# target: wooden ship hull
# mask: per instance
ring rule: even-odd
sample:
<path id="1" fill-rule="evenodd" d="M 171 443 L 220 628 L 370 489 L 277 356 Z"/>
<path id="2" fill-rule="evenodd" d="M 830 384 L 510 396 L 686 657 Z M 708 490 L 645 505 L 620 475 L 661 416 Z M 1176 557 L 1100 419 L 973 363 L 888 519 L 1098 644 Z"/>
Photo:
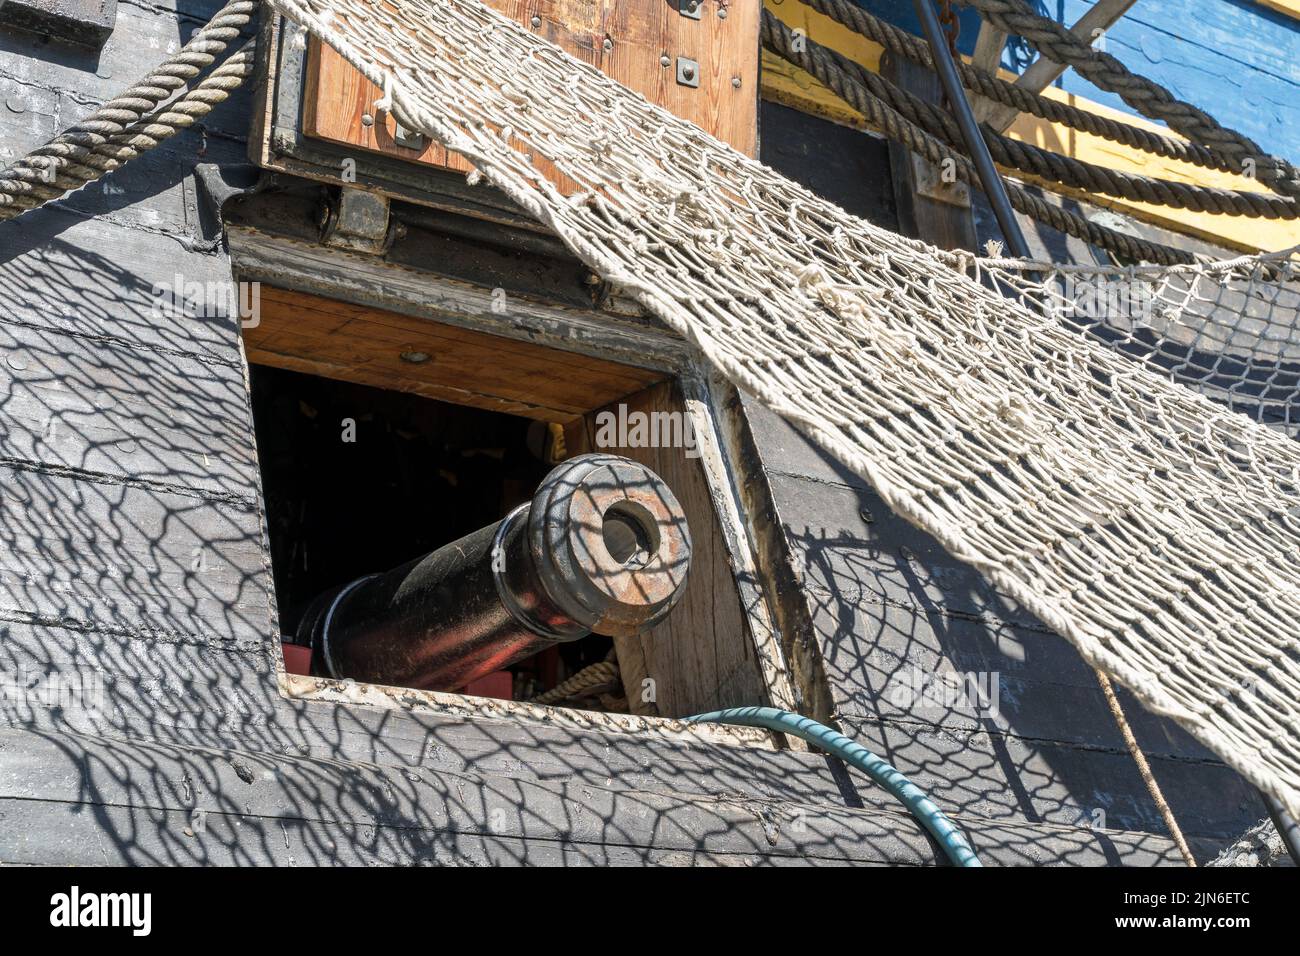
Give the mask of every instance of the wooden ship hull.
<path id="1" fill-rule="evenodd" d="M 1074 648 L 890 510 L 863 481 L 701 363 L 687 343 L 607 286 L 501 194 L 466 184 L 467 165 L 373 106 L 383 95 L 296 25 L 265 10 L 242 31 L 259 39 L 257 77 L 201 123 L 97 183 L 0 225 L 0 783 L 0 862 L 55 864 L 937 864 L 944 858 L 928 835 L 885 791 L 800 742 L 761 730 L 684 724 L 681 718 L 717 708 L 768 704 L 825 720 L 902 769 L 960 824 L 986 865 L 1156 865 L 1182 862 L 1090 668 Z M 305 607 L 321 592 L 427 552 L 507 514 L 556 462 L 601 449 L 654 468 L 681 502 L 695 551 L 687 591 L 672 614 L 648 632 L 542 654 L 501 681 L 431 690 L 327 677 L 296 640 Z M 827 101 L 815 82 L 758 50 L 759 7 L 737 0 L 698 19 L 663 1 L 496 3 L 498 7 L 660 103 L 865 219 L 942 245 L 975 249 L 998 234 L 982 197 L 942 195 L 909 156 Z M 36 0 L 32 19 L 0 30 L 0 159 L 19 157 L 128 85 L 219 10 L 212 0 L 121 3 L 97 46 L 80 26 L 52 26 Z M 1209 860 L 1263 816 L 1257 792 L 1189 734 L 1124 698 L 1138 740 L 1197 858 Z M 1290 58 L 1255 60 L 1271 109 L 1250 110 L 1255 135 L 1283 156 L 1300 154 L 1293 114 L 1300 23 L 1278 4 L 1215 4 L 1220 21 L 1150 13 L 1168 33 L 1130 16 L 1113 37 L 1159 64 L 1185 62 L 1202 29 L 1237 36 L 1289 43 Z M 1111 206 L 1147 235 L 1198 249 L 1278 248 L 1287 223 L 1211 235 L 1202 218 Z M 530 702 L 585 666 L 608 657 L 617 662 L 618 682 L 558 705 Z M 600 428 L 640 415 L 688 425 L 689 438 L 605 441 Z M 1256 89 L 1254 73 L 1233 89 L 1185 64 L 1207 110 L 1228 109 Z M 1036 226 L 1033 248 L 1063 261 L 1097 261 L 1084 243 Z M 833 26 L 791 0 L 768 7 L 831 44 L 844 39 Z M 935 84 L 857 43 L 854 55 L 937 100 Z M 905 3 L 863 3 L 915 33 Z M 962 49 L 972 54 L 979 24 L 966 21 Z M 234 281 L 235 297 L 204 308 Z"/>

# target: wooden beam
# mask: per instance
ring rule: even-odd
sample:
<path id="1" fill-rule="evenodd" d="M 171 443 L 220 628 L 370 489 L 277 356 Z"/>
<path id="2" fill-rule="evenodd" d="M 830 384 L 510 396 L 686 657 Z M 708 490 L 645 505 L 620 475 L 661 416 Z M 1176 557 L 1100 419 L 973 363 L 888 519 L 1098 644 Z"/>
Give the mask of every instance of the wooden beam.
<path id="1" fill-rule="evenodd" d="M 553 292 L 538 284 L 524 293 L 509 292 L 507 317 L 499 313 L 500 300 L 494 289 L 445 267 L 435 272 L 436 256 L 405 252 L 409 237 L 394 244 L 396 263 L 386 258 L 352 255 L 320 245 L 312 231 L 285 219 L 286 207 L 279 206 L 244 221 L 227 220 L 226 233 L 237 279 L 397 312 L 498 337 L 528 342 L 666 373 L 674 373 L 688 366 L 694 356 L 686 342 L 660 323 L 642 318 L 639 311 L 622 310 L 617 295 L 602 307 L 561 304 Z"/>
<path id="2" fill-rule="evenodd" d="M 1300 0 L 1254 0 L 1257 4 L 1282 14 L 1296 19 L 1300 19 Z"/>
<path id="3" fill-rule="evenodd" d="M 945 183 L 943 171 L 897 142 L 889 141 L 893 190 L 900 231 L 945 249 L 975 250 L 976 242 L 969 187 L 954 176 Z M 888 53 L 882 64 L 882 74 L 900 87 L 929 102 L 939 102 L 942 96 L 937 75 L 909 60 Z"/>
<path id="4" fill-rule="evenodd" d="M 1095 42 L 1135 4 L 1137 0 L 1099 0 L 1069 29 L 1074 36 L 1091 43 Z M 1054 83 L 1065 71 L 1067 67 L 1041 56 L 1026 69 L 1014 83 L 1033 92 L 1041 92 Z M 1016 109 L 999 104 L 990 104 L 987 114 L 978 117 L 1000 132 L 1005 132 L 1020 114 Z"/>
<path id="5" fill-rule="evenodd" d="M 613 638 L 631 714 L 643 716 L 681 717 L 720 708 L 766 703 L 770 697 L 754 647 L 747 614 L 728 557 L 728 546 L 702 462 L 703 448 L 692 451 L 682 447 L 600 446 L 597 415 L 606 410 L 627 420 L 639 412 L 653 421 L 672 421 L 662 415 L 683 416 L 688 412 L 680 385 L 670 380 L 624 398 L 607 408 L 590 413 L 566 430 L 566 445 L 571 455 L 600 450 L 632 458 L 654 469 L 670 487 L 681 504 L 690 529 L 694 552 L 688 587 L 672 614 L 645 635 Z M 653 686 L 652 700 L 644 691 Z"/>
<path id="6" fill-rule="evenodd" d="M 664 374 L 374 308 L 263 286 L 259 322 L 243 332 L 249 362 L 418 395 L 452 403 L 561 423 L 662 380 Z"/>
<path id="7" fill-rule="evenodd" d="M 1000 66 L 1002 54 L 1009 35 L 986 20 L 982 20 L 971 63 L 975 66 L 990 72 L 996 73 Z M 972 105 L 977 121 L 985 121 L 990 113 L 996 108 L 996 104 L 984 98 L 976 98 Z"/>
<path id="8" fill-rule="evenodd" d="M 487 6 L 517 21 L 584 62 L 595 67 L 659 105 L 751 156 L 757 152 L 757 118 L 759 6 L 753 3 L 733 4 L 727 16 L 683 17 L 675 4 L 646 0 L 633 4 L 596 0 L 535 3 L 530 0 L 487 0 Z M 304 91 L 303 130 L 309 136 L 381 153 L 403 160 L 463 172 L 470 170 L 469 161 L 424 137 L 401 136 L 394 117 L 374 108 L 382 93 L 334 51 L 313 38 L 308 45 L 307 83 Z M 693 85 L 676 79 L 676 60 L 690 60 L 698 74 Z M 570 183 L 543 162 L 539 167 L 564 189 Z"/>

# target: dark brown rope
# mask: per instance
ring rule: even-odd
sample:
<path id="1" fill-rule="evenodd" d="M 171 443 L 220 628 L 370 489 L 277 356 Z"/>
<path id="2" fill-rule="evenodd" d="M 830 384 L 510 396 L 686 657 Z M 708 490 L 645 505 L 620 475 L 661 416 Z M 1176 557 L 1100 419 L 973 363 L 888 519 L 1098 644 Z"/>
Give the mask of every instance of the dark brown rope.
<path id="1" fill-rule="evenodd" d="M 958 60 L 957 67 L 964 86 L 973 92 L 1020 111 L 1153 154 L 1198 166 L 1233 173 L 1242 173 L 1242 161 L 1232 155 L 1195 143 L 1189 143 L 1095 114 L 1045 97 L 1024 87 L 1008 82 L 989 72 Z M 843 0 L 802 0 L 810 7 L 895 53 L 932 70 L 934 66 L 929 47 L 923 40 L 879 19 L 861 8 Z"/>
<path id="2" fill-rule="evenodd" d="M 1112 55 L 1095 50 L 1057 22 L 1037 14 L 1021 0 L 964 0 L 989 22 L 1006 32 L 1022 36 L 1043 55 L 1054 62 L 1070 66 L 1099 88 L 1119 95 L 1124 102 L 1144 115 L 1163 122 L 1190 139 L 1236 161 L 1234 171 L 1242 172 L 1247 162 L 1253 162 L 1257 177 L 1276 192 L 1291 197 L 1300 197 L 1300 170 L 1285 160 L 1268 154 L 1255 142 L 1239 132 L 1224 126 L 1203 110 L 1178 99 L 1166 88 L 1143 76 L 1133 73 Z"/>
<path id="3" fill-rule="evenodd" d="M 838 66 L 831 51 L 802 35 L 795 45 L 793 31 L 765 10 L 762 28 L 763 43 L 768 49 L 810 73 L 863 115 L 871 126 L 936 165 L 951 160 L 955 175 L 969 185 L 980 188 L 980 180 L 971 160 L 905 118 L 882 99 L 871 92 L 864 83 Z M 1166 265 L 1195 263 L 1197 259 L 1191 254 L 1097 225 L 1069 211 L 1050 204 L 1011 182 L 1007 187 L 1012 206 L 1021 212 L 1060 231 L 1133 260 L 1143 260 Z"/>

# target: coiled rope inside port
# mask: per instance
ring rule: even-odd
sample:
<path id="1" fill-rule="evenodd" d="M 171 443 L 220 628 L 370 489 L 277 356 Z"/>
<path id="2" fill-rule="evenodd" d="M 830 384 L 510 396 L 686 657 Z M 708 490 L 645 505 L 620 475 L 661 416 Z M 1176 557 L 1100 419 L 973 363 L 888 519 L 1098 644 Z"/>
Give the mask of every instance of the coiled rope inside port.
<path id="1" fill-rule="evenodd" d="M 802 715 L 770 707 L 744 707 L 720 710 L 687 718 L 686 723 L 716 723 L 758 727 L 794 735 L 817 746 L 865 772 L 907 808 L 912 815 L 939 843 L 953 864 L 964 867 L 982 867 L 974 850 L 961 832 L 928 796 L 893 766 L 864 747 L 829 727 Z"/>
<path id="2" fill-rule="evenodd" d="M 586 667 L 552 689 L 529 699 L 529 703 L 544 705 L 553 705 L 581 695 L 594 689 L 618 684 L 620 673 L 617 663 L 612 661 L 604 661 Z"/>

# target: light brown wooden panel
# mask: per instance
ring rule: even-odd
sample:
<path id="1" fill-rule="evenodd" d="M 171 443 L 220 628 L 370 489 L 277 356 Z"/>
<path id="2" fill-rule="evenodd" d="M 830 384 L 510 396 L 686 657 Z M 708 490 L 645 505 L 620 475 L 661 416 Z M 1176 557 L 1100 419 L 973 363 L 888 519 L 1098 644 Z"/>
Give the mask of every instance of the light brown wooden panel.
<path id="1" fill-rule="evenodd" d="M 259 325 L 243 330 L 248 361 L 427 397 L 561 424 L 664 378 L 661 373 L 395 313 L 265 286 L 261 290 Z M 403 352 L 424 352 L 431 358 L 415 365 L 400 358 Z"/>
<path id="2" fill-rule="evenodd" d="M 768 700 L 739 593 L 703 467 L 698 458 L 688 457 L 683 448 L 596 447 L 596 418 L 602 409 L 591 412 L 565 430 L 570 454 L 599 450 L 632 458 L 654 469 L 665 481 L 683 506 L 692 537 L 693 557 L 686 593 L 664 622 L 643 637 L 614 639 L 631 713 L 646 716 L 681 717 L 722 707 L 763 704 Z M 622 399 L 629 412 L 685 412 L 677 383 L 668 381 Z M 642 702 L 642 681 L 648 677 L 655 681 L 656 702 Z M 616 402 L 607 408 L 618 414 Z"/>
<path id="3" fill-rule="evenodd" d="M 701 20 L 681 16 L 675 0 L 488 0 L 489 5 L 523 23 L 538 15 L 543 24 L 536 32 L 654 101 L 752 156 L 757 150 L 758 41 L 759 4 L 750 0 L 731 4 L 726 18 L 717 17 L 715 0 L 707 0 Z M 467 171 L 468 163 L 434 144 L 421 151 L 399 146 L 393 138 L 394 122 L 391 116 L 375 114 L 373 104 L 382 94 L 331 49 L 312 39 L 309 49 L 308 78 L 304 93 L 304 132 L 308 135 L 435 166 Z M 700 64 L 700 86 L 694 89 L 676 83 L 676 57 L 695 59 Z M 375 122 L 364 126 L 362 116 L 370 114 Z M 667 54 L 671 65 L 663 67 L 661 59 Z M 613 46 L 604 49 L 607 36 Z"/>

